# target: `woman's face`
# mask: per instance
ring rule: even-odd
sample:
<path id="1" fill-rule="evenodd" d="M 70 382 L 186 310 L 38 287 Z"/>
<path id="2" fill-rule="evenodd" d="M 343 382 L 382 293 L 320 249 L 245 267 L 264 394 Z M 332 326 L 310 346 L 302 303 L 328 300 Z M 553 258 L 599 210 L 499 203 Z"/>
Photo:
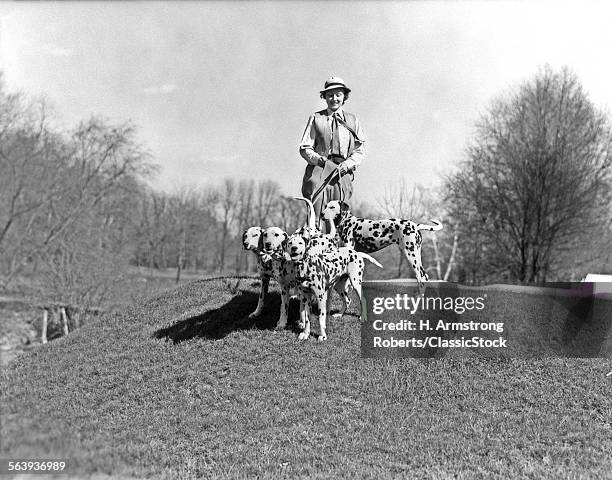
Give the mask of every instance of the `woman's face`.
<path id="1" fill-rule="evenodd" d="M 326 101 L 328 108 L 333 112 L 337 111 L 344 103 L 344 96 L 345 96 L 343 88 L 337 88 L 325 92 L 324 97 Z"/>

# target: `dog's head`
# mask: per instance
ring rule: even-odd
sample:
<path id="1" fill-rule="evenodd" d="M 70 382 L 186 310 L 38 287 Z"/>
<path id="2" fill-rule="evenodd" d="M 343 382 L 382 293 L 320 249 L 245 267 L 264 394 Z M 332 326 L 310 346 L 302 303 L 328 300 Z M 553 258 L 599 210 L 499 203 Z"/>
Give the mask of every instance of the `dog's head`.
<path id="1" fill-rule="evenodd" d="M 285 248 L 285 258 L 294 262 L 298 262 L 304 259 L 307 255 L 318 254 L 335 249 L 337 245 L 336 239 L 328 235 L 323 235 L 317 231 L 312 231 L 307 227 L 302 227 L 292 234 L 288 239 Z"/>
<path id="2" fill-rule="evenodd" d="M 242 244 L 244 249 L 248 251 L 258 251 L 260 248 L 260 243 L 262 235 L 263 230 L 261 227 L 253 226 L 247 229 L 243 234 L 242 239 Z"/>
<path id="3" fill-rule="evenodd" d="M 299 236 L 303 237 L 306 242 L 309 242 L 312 238 L 316 236 L 321 235 L 321 232 L 316 229 L 306 225 L 304 225 L 295 231 L 292 235 L 293 236 Z"/>
<path id="4" fill-rule="evenodd" d="M 262 236 L 262 241 L 263 251 L 268 254 L 272 255 L 273 254 L 283 256 L 284 250 L 284 246 L 288 238 L 288 235 L 285 231 L 278 227 L 268 227 L 263 231 Z"/>
<path id="5" fill-rule="evenodd" d="M 296 232 L 289 237 L 286 243 L 285 251 L 289 260 L 296 262 L 302 260 L 306 252 L 308 243 L 306 238 Z"/>
<path id="6" fill-rule="evenodd" d="M 349 211 L 349 207 L 347 203 L 337 200 L 333 200 L 327 203 L 321 214 L 321 218 L 328 221 L 338 224 L 343 218 L 347 216 Z"/>

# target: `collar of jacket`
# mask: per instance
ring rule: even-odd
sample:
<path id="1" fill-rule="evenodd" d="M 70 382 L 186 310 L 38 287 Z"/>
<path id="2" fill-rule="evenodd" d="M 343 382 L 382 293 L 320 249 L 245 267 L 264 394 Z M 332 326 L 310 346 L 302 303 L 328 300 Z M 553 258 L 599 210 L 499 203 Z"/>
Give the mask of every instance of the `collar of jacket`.
<path id="1" fill-rule="evenodd" d="M 334 113 L 338 113 L 343 120 L 345 120 L 345 116 L 342 107 L 339 108 L 339 109 L 334 112 L 333 112 L 328 109 L 325 110 L 325 111 L 330 118 Z"/>

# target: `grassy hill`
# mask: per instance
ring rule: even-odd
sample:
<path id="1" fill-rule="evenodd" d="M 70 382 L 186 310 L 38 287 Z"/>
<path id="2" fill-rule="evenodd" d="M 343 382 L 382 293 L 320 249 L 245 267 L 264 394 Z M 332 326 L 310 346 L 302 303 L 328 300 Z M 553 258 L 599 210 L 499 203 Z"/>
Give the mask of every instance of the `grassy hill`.
<path id="1" fill-rule="evenodd" d="M 329 321 L 327 343 L 298 342 L 294 331 L 273 332 L 280 299 L 275 291 L 267 310 L 256 322 L 246 318 L 257 302 L 257 282 L 250 280 L 195 281 L 93 322 L 64 338 L 22 354 L 2 372 L 2 458 L 62 457 L 69 460 L 69 472 L 75 477 L 106 474 L 116 478 L 290 478 L 612 478 L 612 379 L 604 376 L 611 368 L 609 359 L 489 360 L 480 358 L 427 360 L 408 359 L 378 360 L 360 358 L 360 326 L 354 309 L 340 321 Z M 292 301 L 291 317 L 297 318 L 297 305 Z"/>

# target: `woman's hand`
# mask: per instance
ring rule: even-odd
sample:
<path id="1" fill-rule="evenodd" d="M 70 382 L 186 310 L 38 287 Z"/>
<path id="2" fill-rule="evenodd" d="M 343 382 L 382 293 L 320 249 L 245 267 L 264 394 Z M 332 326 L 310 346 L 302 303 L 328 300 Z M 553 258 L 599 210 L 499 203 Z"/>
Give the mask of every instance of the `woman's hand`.
<path id="1" fill-rule="evenodd" d="M 338 165 L 338 171 L 341 176 L 343 176 L 350 172 L 351 170 L 351 166 L 345 161 Z"/>

